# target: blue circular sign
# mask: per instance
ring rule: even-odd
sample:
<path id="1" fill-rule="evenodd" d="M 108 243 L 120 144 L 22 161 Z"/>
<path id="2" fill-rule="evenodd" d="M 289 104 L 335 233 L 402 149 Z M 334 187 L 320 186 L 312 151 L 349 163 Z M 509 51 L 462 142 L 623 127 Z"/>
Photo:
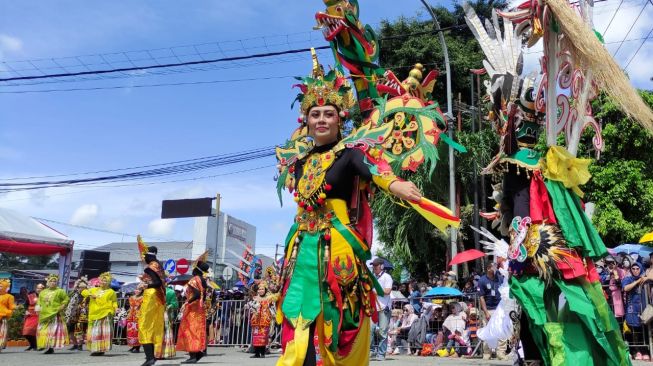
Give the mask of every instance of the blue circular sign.
<path id="1" fill-rule="evenodd" d="M 166 261 L 164 265 L 164 269 L 168 274 L 172 274 L 176 269 L 176 262 L 172 259 L 170 259 Z"/>

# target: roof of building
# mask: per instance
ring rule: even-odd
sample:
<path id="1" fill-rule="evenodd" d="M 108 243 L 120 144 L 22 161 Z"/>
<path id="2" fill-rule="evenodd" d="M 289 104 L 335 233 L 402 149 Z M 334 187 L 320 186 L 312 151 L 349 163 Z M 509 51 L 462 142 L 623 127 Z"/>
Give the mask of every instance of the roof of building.
<path id="1" fill-rule="evenodd" d="M 136 242 L 116 242 L 94 248 L 91 250 L 98 251 L 110 252 L 110 262 L 136 262 L 140 261 L 137 244 Z M 187 258 L 192 254 L 193 241 L 184 241 L 182 242 L 150 242 L 148 245 L 157 247 L 158 251 L 157 259 L 161 260 Z M 73 262 L 79 262 L 82 250 L 75 250 L 73 254 Z"/>

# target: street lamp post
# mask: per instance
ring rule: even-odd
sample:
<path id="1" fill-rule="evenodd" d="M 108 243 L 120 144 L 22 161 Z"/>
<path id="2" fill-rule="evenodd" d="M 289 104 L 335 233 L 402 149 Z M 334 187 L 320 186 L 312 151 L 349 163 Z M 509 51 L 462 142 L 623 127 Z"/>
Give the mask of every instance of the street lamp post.
<path id="1" fill-rule="evenodd" d="M 437 17 L 432 9 L 425 0 L 420 0 L 431 16 L 433 20 L 434 29 L 438 34 L 443 51 L 445 64 L 446 78 L 446 88 L 447 110 L 445 114 L 448 119 L 448 135 L 453 141 L 453 125 L 452 102 L 451 79 L 451 72 L 448 51 L 444 36 L 441 30 Z M 456 210 L 455 166 L 454 148 L 449 144 L 449 184 L 450 188 L 449 193 L 451 211 L 455 214 Z M 450 235 L 451 255 L 452 259 L 457 253 L 457 231 L 455 227 L 450 227 Z M 452 270 L 457 273 L 457 265 L 453 265 Z"/>

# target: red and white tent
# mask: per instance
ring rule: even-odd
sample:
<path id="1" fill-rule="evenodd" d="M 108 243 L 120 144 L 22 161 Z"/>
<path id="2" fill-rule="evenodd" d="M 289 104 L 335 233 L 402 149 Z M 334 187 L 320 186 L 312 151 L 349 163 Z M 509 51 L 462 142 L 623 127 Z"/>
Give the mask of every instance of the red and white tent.
<path id="1" fill-rule="evenodd" d="M 70 273 L 70 268 L 71 264 L 74 241 L 61 233 L 38 221 L 30 217 L 22 215 L 14 211 L 0 207 L 0 252 L 22 255 L 46 255 L 59 254 L 59 264 L 60 284 L 67 284 Z"/>

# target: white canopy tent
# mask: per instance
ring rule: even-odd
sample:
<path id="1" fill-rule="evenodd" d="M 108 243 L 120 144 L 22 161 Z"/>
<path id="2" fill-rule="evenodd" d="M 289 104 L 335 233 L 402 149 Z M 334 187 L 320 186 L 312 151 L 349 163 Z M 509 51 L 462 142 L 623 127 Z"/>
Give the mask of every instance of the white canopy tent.
<path id="1" fill-rule="evenodd" d="M 44 224 L 32 218 L 8 209 L 0 208 L 0 252 L 24 255 L 46 255 L 59 254 L 59 274 L 61 286 L 67 285 L 70 274 L 74 241 L 63 234 Z"/>

